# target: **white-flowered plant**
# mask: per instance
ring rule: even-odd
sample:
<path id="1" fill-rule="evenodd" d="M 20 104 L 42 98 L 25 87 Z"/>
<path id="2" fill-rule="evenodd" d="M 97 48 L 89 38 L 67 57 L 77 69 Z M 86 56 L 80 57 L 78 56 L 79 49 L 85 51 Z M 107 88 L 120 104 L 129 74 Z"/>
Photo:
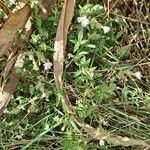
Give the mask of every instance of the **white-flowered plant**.
<path id="1" fill-rule="evenodd" d="M 102 28 L 104 32 L 104 34 L 108 33 L 110 31 L 110 27 L 108 26 L 102 26 Z"/>
<path id="2" fill-rule="evenodd" d="M 48 60 L 43 64 L 44 68 L 45 71 L 51 69 L 52 65 L 52 63 Z"/>
<path id="3" fill-rule="evenodd" d="M 140 71 L 139 71 L 134 74 L 137 79 L 141 80 L 142 75 Z"/>
<path id="4" fill-rule="evenodd" d="M 78 23 L 81 23 L 81 26 L 86 27 L 89 23 L 89 18 L 88 20 L 87 16 L 81 16 L 83 17 L 78 17 L 77 19 Z"/>
<path id="5" fill-rule="evenodd" d="M 104 146 L 105 142 L 102 138 L 99 142 L 100 147 L 101 146 Z"/>

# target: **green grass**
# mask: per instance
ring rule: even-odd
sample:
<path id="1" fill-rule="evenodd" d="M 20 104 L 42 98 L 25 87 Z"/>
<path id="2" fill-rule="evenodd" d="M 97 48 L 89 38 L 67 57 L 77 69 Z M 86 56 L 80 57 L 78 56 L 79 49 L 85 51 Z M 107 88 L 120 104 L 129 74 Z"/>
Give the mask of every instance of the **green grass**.
<path id="1" fill-rule="evenodd" d="M 65 63 L 63 80 L 65 89 L 75 112 L 83 122 L 88 124 L 101 132 L 106 136 L 108 134 L 120 135 L 120 136 L 142 140 L 148 143 L 150 142 L 150 121 L 149 117 L 150 113 L 150 96 L 149 92 L 150 88 L 149 59 L 149 49 L 150 45 L 149 40 L 149 26 L 144 24 L 126 19 L 122 19 L 118 11 L 112 10 L 109 18 L 102 5 L 85 5 L 82 1 L 82 6 L 76 8 L 68 36 L 68 42 L 65 57 Z M 52 63 L 54 41 L 60 14 L 59 7 L 55 7 L 46 21 L 42 22 L 36 14 L 33 23 L 34 30 L 28 42 L 28 48 L 20 54 L 20 59 L 24 61 L 24 66 L 17 71 L 21 77 L 21 81 L 18 86 L 15 94 L 4 115 L 2 116 L 0 124 L 0 149 L 19 149 L 23 150 L 28 149 L 36 149 L 43 150 L 49 149 L 82 150 L 87 149 L 94 150 L 98 149 L 103 150 L 110 149 L 114 150 L 125 149 L 145 149 L 141 146 L 134 146 L 116 145 L 116 141 L 101 139 L 105 141 L 104 145 L 100 147 L 100 140 L 95 139 L 77 125 L 69 114 L 64 109 L 61 95 L 56 91 L 53 74 L 53 66 L 50 70 L 45 71 L 43 65 L 48 58 Z M 83 27 L 77 22 L 77 18 L 84 15 L 88 16 L 90 23 L 87 27 Z M 139 13 L 140 17 L 146 16 L 145 6 L 141 5 L 142 9 Z M 102 26 L 110 26 L 110 31 L 105 34 Z M 140 71 L 142 75 L 141 79 L 136 78 L 135 73 Z M 131 141 L 131 145 L 135 145 L 136 141 Z M 138 21 L 138 13 L 136 17 L 132 14 Z M 128 40 L 124 37 L 127 36 Z"/>

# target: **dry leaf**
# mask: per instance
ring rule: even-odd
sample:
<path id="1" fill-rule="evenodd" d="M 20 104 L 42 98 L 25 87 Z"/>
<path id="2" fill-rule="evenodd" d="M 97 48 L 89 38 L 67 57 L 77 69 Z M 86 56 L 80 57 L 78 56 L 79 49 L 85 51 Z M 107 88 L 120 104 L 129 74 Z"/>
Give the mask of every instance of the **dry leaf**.
<path id="1" fill-rule="evenodd" d="M 17 73 L 13 72 L 12 76 L 9 82 L 3 92 L 0 92 L 0 117 L 1 115 L 9 102 L 15 90 L 17 85 L 19 82 L 19 77 L 15 74 Z"/>
<path id="2" fill-rule="evenodd" d="M 15 63 L 17 59 L 18 54 L 14 53 L 14 55 L 9 59 L 8 60 L 6 66 L 5 64 L 5 68 L 3 74 L 4 79 L 5 79 L 12 68 Z"/>
<path id="3" fill-rule="evenodd" d="M 40 5 L 40 9 L 38 13 L 41 17 L 42 19 L 46 19 L 48 16 L 48 14 L 50 10 L 52 4 L 56 4 L 54 3 L 58 0 L 44 0 L 41 6 Z"/>
<path id="4" fill-rule="evenodd" d="M 10 12 L 9 7 L 8 9 L 7 5 L 5 1 L 1 0 L 0 3 L 0 9 L 1 9 L 8 15 Z"/>
<path id="5" fill-rule="evenodd" d="M 28 4 L 28 2 L 24 7 L 17 11 L 9 17 L 9 18 L 5 23 L 3 27 L 0 31 L 0 56 L 5 53 L 5 55 L 10 48 L 11 48 L 15 41 L 17 36 L 17 31 L 21 29 L 24 29 L 24 27 L 30 15 L 30 8 Z"/>
<path id="6" fill-rule="evenodd" d="M 64 51 L 66 47 L 67 37 L 68 29 L 70 25 L 73 15 L 75 3 L 76 0 L 65 0 L 64 6 L 62 11 L 60 19 L 57 30 L 56 38 L 54 46 L 54 50 L 55 52 L 53 57 L 54 65 L 54 77 L 57 89 L 61 89 L 62 85 L 63 66 L 64 56 Z"/>
<path id="7" fill-rule="evenodd" d="M 5 80 L 9 73 L 13 67 L 17 59 L 18 55 L 18 53 L 15 53 L 18 51 L 16 51 L 12 52 L 12 53 L 9 57 L 6 64 L 4 70 L 1 72 L 0 83 L 1 86 L 0 89 L 2 92 L 5 85 L 4 82 L 5 84 Z"/>

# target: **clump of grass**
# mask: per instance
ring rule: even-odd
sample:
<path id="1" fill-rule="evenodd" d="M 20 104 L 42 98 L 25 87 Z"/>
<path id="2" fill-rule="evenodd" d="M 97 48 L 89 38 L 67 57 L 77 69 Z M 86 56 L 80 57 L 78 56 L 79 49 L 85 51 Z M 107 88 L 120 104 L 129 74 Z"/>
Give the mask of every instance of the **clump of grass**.
<path id="1" fill-rule="evenodd" d="M 69 97 L 70 101 L 73 105 L 75 111 L 83 122 L 87 123 L 95 128 L 103 128 L 110 134 L 117 134 L 125 137 L 139 139 L 149 143 L 149 128 L 149 107 L 150 98 L 149 91 L 149 80 L 143 69 L 148 63 L 147 61 L 149 56 L 147 54 L 148 48 L 147 41 L 148 39 L 146 34 L 143 30 L 148 30 L 147 26 L 141 23 L 142 27 L 138 23 L 133 26 L 131 22 L 122 18 L 116 11 L 111 11 L 109 18 L 102 5 L 95 5 L 90 4 L 80 6 L 76 10 L 69 33 L 67 49 L 65 61 L 64 76 L 65 87 Z M 52 62 L 54 40 L 60 13 L 56 6 L 45 22 L 42 22 L 40 18 L 36 15 L 33 24 L 35 29 L 30 38 L 27 51 L 21 54 L 20 58 L 24 63 L 24 67 L 18 71 L 21 77 L 21 82 L 17 89 L 12 101 L 7 109 L 0 124 L 0 148 L 5 149 L 65 149 L 116 149 L 127 148 L 124 146 L 116 146 L 106 142 L 105 138 L 98 141 L 93 139 L 73 122 L 68 114 L 63 111 L 63 107 L 60 101 L 58 93 L 55 90 L 52 68 L 46 71 L 43 66 L 48 60 Z M 82 26 L 78 17 L 86 17 L 86 26 Z M 142 43 L 135 40 L 134 37 L 144 39 Z M 126 41 L 125 37 L 126 33 L 130 40 Z M 128 149 L 136 148 L 133 146 Z M 129 28 L 132 25 L 133 29 Z M 141 31 L 144 34 L 140 35 Z M 137 72 L 140 72 L 137 77 Z"/>

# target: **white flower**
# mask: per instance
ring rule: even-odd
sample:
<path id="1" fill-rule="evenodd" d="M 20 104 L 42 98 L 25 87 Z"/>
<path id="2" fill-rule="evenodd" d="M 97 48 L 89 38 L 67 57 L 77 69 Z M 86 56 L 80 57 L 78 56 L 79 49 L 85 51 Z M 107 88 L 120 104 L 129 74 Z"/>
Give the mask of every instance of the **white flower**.
<path id="1" fill-rule="evenodd" d="M 110 27 L 108 26 L 102 26 L 102 28 L 104 32 L 104 34 L 108 33 L 110 31 Z"/>
<path id="2" fill-rule="evenodd" d="M 44 98 L 48 95 L 47 94 L 43 92 L 41 97 Z"/>
<path id="3" fill-rule="evenodd" d="M 10 6 L 14 5 L 16 2 L 16 0 L 8 0 Z"/>
<path id="4" fill-rule="evenodd" d="M 52 67 L 52 63 L 48 60 L 42 65 L 44 66 L 44 70 L 48 70 Z"/>
<path id="5" fill-rule="evenodd" d="M 15 139 L 20 140 L 22 139 L 22 135 L 17 135 L 16 134 Z"/>
<path id="6" fill-rule="evenodd" d="M 6 107 L 4 110 L 4 113 L 9 113 L 8 109 Z"/>
<path id="7" fill-rule="evenodd" d="M 81 22 L 81 26 L 86 27 L 89 23 L 89 18 L 88 20 L 87 16 L 82 16 L 84 17 L 78 17 L 77 20 L 80 24 Z"/>
<path id="8" fill-rule="evenodd" d="M 141 78 L 142 76 L 140 71 L 139 71 L 134 74 L 137 79 L 141 80 Z"/>
<path id="9" fill-rule="evenodd" d="M 105 142 L 102 138 L 99 143 L 100 146 L 104 146 Z"/>

